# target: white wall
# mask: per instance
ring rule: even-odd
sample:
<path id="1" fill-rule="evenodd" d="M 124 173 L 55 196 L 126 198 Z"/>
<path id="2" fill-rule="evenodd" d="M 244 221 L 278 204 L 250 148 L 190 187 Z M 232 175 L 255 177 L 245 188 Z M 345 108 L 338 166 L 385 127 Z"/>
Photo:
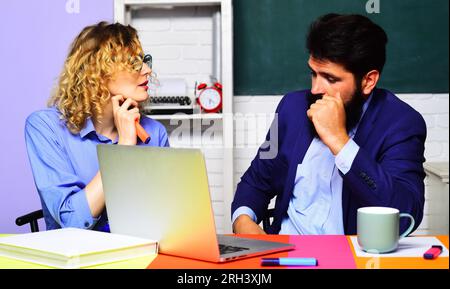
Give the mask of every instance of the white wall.
<path id="1" fill-rule="evenodd" d="M 427 125 L 427 135 L 425 155 L 427 162 L 442 161 L 448 161 L 449 155 L 449 94 L 400 94 L 399 97 L 419 112 L 421 113 L 424 118 Z"/>
<path id="2" fill-rule="evenodd" d="M 425 148 L 425 156 L 427 162 L 448 162 L 449 156 L 449 94 L 409 94 L 407 95 L 399 95 L 399 97 L 421 113 L 424 118 L 427 125 L 427 136 Z M 448 235 L 449 230 L 448 225 L 448 219 L 449 205 L 448 201 L 449 193 L 449 187 L 436 177 L 430 174 L 425 181 L 425 202 L 424 217 L 419 228 L 415 233 L 418 234 L 444 234 Z"/>
<path id="3" fill-rule="evenodd" d="M 212 59 L 213 51 L 213 21 L 212 16 L 216 8 L 209 6 L 202 7 L 175 7 L 172 9 L 142 9 L 134 11 L 131 18 L 131 25 L 137 29 L 144 51 L 144 52 L 152 54 L 154 62 L 154 70 L 160 78 L 176 78 L 181 76 L 186 79 L 189 93 L 194 90 L 195 82 L 209 82 L 213 67 Z"/>

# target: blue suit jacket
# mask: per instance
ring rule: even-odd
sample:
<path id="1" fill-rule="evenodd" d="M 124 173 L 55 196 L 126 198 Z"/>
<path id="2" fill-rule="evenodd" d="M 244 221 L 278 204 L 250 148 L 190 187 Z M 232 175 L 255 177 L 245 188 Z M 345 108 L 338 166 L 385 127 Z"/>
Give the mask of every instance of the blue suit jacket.
<path id="1" fill-rule="evenodd" d="M 385 206 L 397 208 L 402 212 L 410 213 L 415 218 L 415 229 L 419 226 L 423 216 L 424 198 L 424 144 L 426 136 L 426 125 L 420 114 L 389 91 L 375 88 L 371 102 L 360 123 L 354 140 L 360 147 L 349 172 L 343 176 L 343 189 L 342 194 L 344 234 L 356 234 L 356 217 L 358 208 L 368 206 Z M 271 199 L 277 195 L 273 222 L 267 233 L 276 233 L 280 231 L 282 219 L 287 216 L 287 209 L 292 195 L 297 166 L 301 163 L 310 145 L 313 138 L 308 127 L 308 119 L 306 113 L 308 107 L 305 90 L 286 94 L 280 102 L 276 111 L 278 115 L 278 142 L 268 147 L 270 132 L 247 171 L 243 175 L 237 189 L 232 206 L 232 213 L 241 206 L 250 207 L 256 214 L 258 224 L 266 214 L 268 205 Z M 261 154 L 277 148 L 278 152 L 273 159 L 263 159 Z M 401 219 L 400 226 L 401 233 L 407 228 L 410 220 Z M 277 125 L 274 121 L 271 130 Z"/>

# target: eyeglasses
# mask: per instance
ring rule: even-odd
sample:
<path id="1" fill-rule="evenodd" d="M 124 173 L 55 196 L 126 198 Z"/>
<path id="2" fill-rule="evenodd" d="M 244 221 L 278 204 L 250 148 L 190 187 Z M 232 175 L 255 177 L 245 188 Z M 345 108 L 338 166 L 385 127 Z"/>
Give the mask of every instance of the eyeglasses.
<path id="1" fill-rule="evenodd" d="M 155 71 L 153 71 L 152 66 L 152 56 L 149 54 L 140 54 L 134 62 L 133 64 L 135 68 L 138 72 L 142 71 L 142 70 L 144 63 L 152 70 L 148 78 L 149 82 L 150 89 L 157 87 L 159 87 L 160 83 L 157 77 L 157 75 Z"/>
<path id="2" fill-rule="evenodd" d="M 132 58 L 131 60 L 131 64 L 132 64 L 134 70 L 139 72 L 140 71 L 142 70 L 144 63 L 151 69 L 152 69 L 152 56 L 149 54 L 147 54 L 143 55 L 141 54 L 137 56 Z"/>
<path id="3" fill-rule="evenodd" d="M 145 54 L 147 55 L 144 55 L 143 59 L 143 63 L 147 64 L 150 69 L 152 69 L 152 56 L 149 54 Z"/>

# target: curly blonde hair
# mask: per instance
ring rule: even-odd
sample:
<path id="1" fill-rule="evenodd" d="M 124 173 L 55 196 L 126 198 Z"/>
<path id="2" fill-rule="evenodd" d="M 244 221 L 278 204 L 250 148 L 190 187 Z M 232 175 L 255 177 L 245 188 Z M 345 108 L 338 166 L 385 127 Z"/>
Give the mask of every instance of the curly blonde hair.
<path id="1" fill-rule="evenodd" d="M 79 133 L 84 126 L 87 118 L 92 117 L 97 120 L 101 121 L 104 106 L 110 101 L 110 93 L 106 85 L 113 78 L 116 71 L 125 70 L 130 71 L 139 71 L 142 66 L 142 48 L 135 29 L 129 25 L 125 26 L 119 23 L 111 24 L 104 22 L 84 28 L 71 44 L 70 51 L 64 65 L 63 70 L 59 77 L 58 83 L 54 93 L 48 102 L 48 106 L 55 106 L 61 113 L 69 130 L 74 134 Z"/>

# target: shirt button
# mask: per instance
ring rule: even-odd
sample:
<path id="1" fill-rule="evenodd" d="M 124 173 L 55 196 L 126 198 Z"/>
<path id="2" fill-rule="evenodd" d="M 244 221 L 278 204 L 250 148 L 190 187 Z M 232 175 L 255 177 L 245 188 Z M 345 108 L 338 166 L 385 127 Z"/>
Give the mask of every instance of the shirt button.
<path id="1" fill-rule="evenodd" d="M 86 228 L 89 227 L 89 222 L 85 222 L 84 225 Z"/>

